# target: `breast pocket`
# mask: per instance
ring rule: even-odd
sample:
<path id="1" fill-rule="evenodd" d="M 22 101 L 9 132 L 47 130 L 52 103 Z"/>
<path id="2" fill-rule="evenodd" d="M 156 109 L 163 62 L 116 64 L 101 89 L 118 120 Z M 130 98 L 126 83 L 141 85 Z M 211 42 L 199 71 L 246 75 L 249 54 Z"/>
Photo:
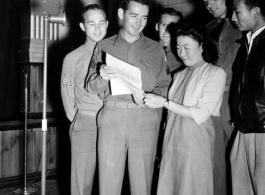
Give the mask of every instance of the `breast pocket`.
<path id="1" fill-rule="evenodd" d="M 143 90 L 148 91 L 152 91 L 154 88 L 156 84 L 157 76 L 158 75 L 157 72 L 158 71 L 156 67 L 155 68 L 155 64 L 151 64 L 151 63 L 145 60 L 140 60 L 141 65 L 140 70 L 141 68 L 141 74 Z"/>

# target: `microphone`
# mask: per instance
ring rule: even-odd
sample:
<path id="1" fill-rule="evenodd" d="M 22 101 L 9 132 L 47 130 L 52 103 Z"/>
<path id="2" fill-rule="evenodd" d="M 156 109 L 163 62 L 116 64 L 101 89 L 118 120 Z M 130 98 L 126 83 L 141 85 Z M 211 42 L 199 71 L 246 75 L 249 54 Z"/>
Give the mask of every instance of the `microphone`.
<path id="1" fill-rule="evenodd" d="M 63 12 L 59 14 L 51 14 L 49 15 L 49 19 L 48 19 L 50 23 L 59 23 L 64 25 L 66 22 L 66 16 L 64 12 Z"/>

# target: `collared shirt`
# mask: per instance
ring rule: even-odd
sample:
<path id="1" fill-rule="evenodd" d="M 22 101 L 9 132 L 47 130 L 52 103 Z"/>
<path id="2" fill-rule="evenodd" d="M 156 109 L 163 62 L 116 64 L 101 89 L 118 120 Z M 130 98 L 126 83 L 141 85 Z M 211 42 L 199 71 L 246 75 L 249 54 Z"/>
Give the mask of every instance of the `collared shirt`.
<path id="1" fill-rule="evenodd" d="M 95 94 L 91 94 L 87 92 L 84 88 L 84 83 L 88 68 L 94 48 L 94 46 L 86 43 L 85 44 L 76 49 L 68 54 L 65 58 L 63 64 L 61 78 L 61 94 L 65 111 L 67 116 L 70 121 L 72 121 L 77 111 L 77 110 L 81 110 L 90 111 L 97 113 L 100 108 L 102 107 L 103 103 L 101 99 Z"/>
<path id="2" fill-rule="evenodd" d="M 154 41 L 146 37 L 142 33 L 138 40 L 130 44 L 123 38 L 120 30 L 119 34 L 113 36 L 109 38 L 103 40 L 99 42 L 96 51 L 94 52 L 93 59 L 91 62 L 89 73 L 87 77 L 85 89 L 91 93 L 101 94 L 100 97 L 105 100 L 111 100 L 125 102 L 133 102 L 132 95 L 122 95 L 112 96 L 109 81 L 102 79 L 97 72 L 99 66 L 106 63 L 105 58 L 105 54 L 108 53 L 113 56 L 128 63 L 133 66 L 139 68 L 141 72 L 142 86 L 142 90 L 146 92 L 150 92 L 164 96 L 167 96 L 168 87 L 171 81 L 171 75 L 166 73 L 167 65 L 165 59 L 165 54 L 163 49 L 160 43 Z"/>
<path id="3" fill-rule="evenodd" d="M 248 53 L 249 55 L 253 42 L 253 41 L 257 35 L 259 35 L 263 30 L 264 28 L 265 30 L 265 26 L 261 27 L 261 28 L 257 30 L 252 34 L 251 31 L 248 32 L 246 36 L 247 36 L 248 43 L 249 45 L 248 49 Z"/>

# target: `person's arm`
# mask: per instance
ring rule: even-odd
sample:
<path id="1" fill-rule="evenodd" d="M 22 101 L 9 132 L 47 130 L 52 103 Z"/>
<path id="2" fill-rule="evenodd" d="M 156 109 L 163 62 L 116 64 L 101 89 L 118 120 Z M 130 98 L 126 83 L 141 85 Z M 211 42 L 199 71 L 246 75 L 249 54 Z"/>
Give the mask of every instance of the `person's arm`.
<path id="1" fill-rule="evenodd" d="M 100 48 L 100 44 L 99 42 L 95 49 L 93 55 L 89 64 L 88 72 L 85 81 L 85 88 L 87 92 L 94 94 L 100 94 L 107 90 L 109 86 L 109 79 L 107 79 L 107 75 L 104 75 L 105 71 L 104 73 L 105 64 L 103 64 L 102 53 L 101 49 Z M 104 78 L 101 76 L 103 73 Z"/>
<path id="2" fill-rule="evenodd" d="M 157 55 L 158 57 L 157 62 L 160 63 L 160 69 L 157 80 L 156 86 L 152 92 L 152 93 L 160 95 L 164 97 L 167 97 L 168 89 L 172 79 L 170 74 L 167 70 L 167 64 L 165 60 L 165 54 L 162 48 L 159 54 Z"/>
<path id="3" fill-rule="evenodd" d="M 217 106 L 221 104 L 222 98 L 224 91 L 226 78 L 226 74 L 222 69 L 218 69 L 218 70 L 213 72 L 209 75 L 204 84 L 202 92 L 200 97 L 198 98 L 196 106 L 187 106 L 181 105 L 171 100 L 169 102 L 168 109 L 173 112 L 183 117 L 193 119 L 198 124 L 205 122 L 212 114 L 215 110 Z M 145 100 L 145 104 L 149 106 L 154 108 L 163 107 L 166 98 L 159 96 L 147 94 Z"/>
<path id="4" fill-rule="evenodd" d="M 75 65 L 71 65 L 67 57 L 66 57 L 63 62 L 63 64 L 61 76 L 61 95 L 63 103 L 64 108 L 68 119 L 71 121 L 73 121 L 73 119 L 76 113 L 76 111 L 74 99 L 75 94 L 74 93 L 74 74 L 73 67 L 71 67 Z"/>
<path id="5" fill-rule="evenodd" d="M 189 107 L 193 118 L 197 124 L 200 124 L 206 121 L 212 114 L 215 110 L 216 110 L 217 106 L 221 106 L 222 99 L 225 87 L 226 78 L 226 74 L 223 70 L 223 69 L 219 68 L 218 70 L 215 70 L 210 73 L 209 74 L 204 84 L 204 85 L 201 96 L 198 98 L 197 105 L 193 107 Z"/>
<path id="6" fill-rule="evenodd" d="M 192 114 L 191 116 L 190 108 L 187 106 L 182 105 L 174 102 L 175 101 L 169 100 L 168 101 L 168 105 L 167 109 L 186 118 L 193 119 Z M 159 108 L 163 107 L 164 104 L 167 100 L 167 98 L 158 95 L 150 94 L 146 94 L 146 96 L 144 100 L 145 104 L 146 105 L 152 108 Z"/>

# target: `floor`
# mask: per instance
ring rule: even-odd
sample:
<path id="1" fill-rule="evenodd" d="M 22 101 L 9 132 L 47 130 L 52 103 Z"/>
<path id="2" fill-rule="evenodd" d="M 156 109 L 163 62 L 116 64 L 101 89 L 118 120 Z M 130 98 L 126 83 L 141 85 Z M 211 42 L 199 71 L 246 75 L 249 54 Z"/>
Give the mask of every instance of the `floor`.
<path id="1" fill-rule="evenodd" d="M 46 182 L 45 195 L 70 195 L 70 188 L 69 184 L 63 182 L 59 180 L 46 180 Z M 16 188 L 2 190 L 0 191 L 0 195 L 9 195 L 22 194 L 26 194 L 23 187 L 19 188 L 20 187 Z M 26 190 L 30 191 L 30 194 L 35 195 L 41 195 L 41 184 L 39 181 L 38 183 L 30 184 L 29 183 L 27 187 L 28 189 Z M 125 182 L 125 186 L 124 184 L 123 187 L 121 195 L 130 195 L 130 191 L 128 186 Z M 98 195 L 98 187 L 97 183 L 94 187 L 92 194 L 93 195 Z"/>
<path id="2" fill-rule="evenodd" d="M 46 195 L 71 195 L 68 193 L 66 193 L 59 189 L 57 180 L 47 180 L 46 185 Z M 28 184 L 27 189 L 30 193 L 31 194 L 37 195 L 41 195 L 41 183 L 35 183 L 31 185 L 29 185 Z M 18 194 L 27 194 L 24 192 L 24 188 L 22 187 L 23 188 L 13 189 L 5 189 L 7 190 L 0 191 L 0 195 L 6 195 L 13 194 L 11 195 Z"/>
<path id="3" fill-rule="evenodd" d="M 63 167 L 60 166 L 58 169 L 58 174 L 56 178 L 46 180 L 46 184 L 45 195 L 70 195 L 70 171 L 69 166 Z M 121 195 L 130 195 L 129 178 L 128 170 L 126 170 L 124 175 L 124 179 L 123 184 Z M 17 187 L 15 187 L 11 189 L 0 190 L 0 195 L 7 195 L 22 194 L 24 193 L 19 193 L 19 190 L 23 192 L 23 187 L 22 189 L 16 186 Z M 39 180 L 34 182 L 33 184 L 28 184 L 29 189 L 36 189 L 36 191 L 29 194 L 36 195 L 41 195 L 41 186 L 40 177 Z M 155 164 L 152 192 L 152 194 L 156 194 L 156 190 L 158 177 L 159 168 L 158 167 L 158 160 Z M 98 177 L 96 173 L 94 180 L 94 183 L 92 195 L 99 195 L 98 190 Z"/>
<path id="4" fill-rule="evenodd" d="M 46 184 L 45 195 L 70 195 L 70 182 L 67 181 L 69 180 L 62 177 L 59 177 L 59 179 L 46 180 Z M 125 175 L 123 183 L 123 187 L 122 190 L 121 195 L 130 195 L 128 171 L 125 171 Z M 41 195 L 41 182 L 36 182 L 38 183 L 28 184 L 28 186 L 29 190 L 33 189 L 37 190 L 35 192 L 31 192 L 30 194 L 35 195 Z M 18 194 L 24 194 L 18 192 L 22 190 L 23 193 L 23 188 L 12 188 L 14 189 L 10 189 L 2 190 L 0 191 L 0 195 L 8 195 L 13 194 L 11 195 Z M 98 195 L 98 183 L 95 183 L 96 180 L 97 182 L 97 179 L 95 179 L 93 192 L 92 191 L 92 195 Z M 154 177 L 156 178 L 153 184 L 155 186 L 157 185 L 157 171 L 155 168 L 155 173 Z M 156 194 L 155 189 L 157 188 L 153 186 L 152 193 L 152 194 Z"/>

